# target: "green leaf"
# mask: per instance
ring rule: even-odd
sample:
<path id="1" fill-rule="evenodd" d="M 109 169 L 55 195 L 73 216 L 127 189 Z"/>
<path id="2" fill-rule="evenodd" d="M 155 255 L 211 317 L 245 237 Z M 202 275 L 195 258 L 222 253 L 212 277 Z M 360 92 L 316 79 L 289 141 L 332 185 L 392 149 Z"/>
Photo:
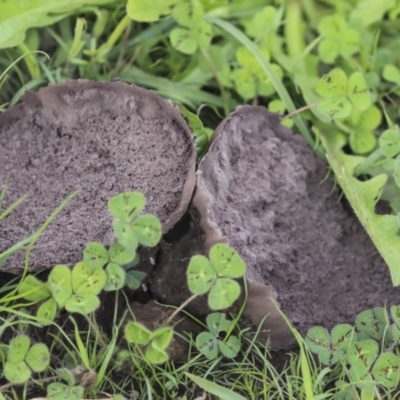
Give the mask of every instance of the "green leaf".
<path id="1" fill-rule="evenodd" d="M 321 18 L 318 28 L 319 32 L 324 36 L 319 45 L 318 51 L 322 61 L 326 63 L 333 63 L 339 54 L 346 59 L 350 57 L 358 51 L 360 47 L 360 36 L 358 31 L 348 28 L 345 19 L 339 13 Z"/>
<path id="2" fill-rule="evenodd" d="M 208 49 L 211 42 L 212 35 L 212 31 L 211 26 L 208 22 L 204 21 L 201 21 L 196 27 L 194 32 L 197 43 L 200 48 L 204 49 Z"/>
<path id="3" fill-rule="evenodd" d="M 48 366 L 50 362 L 50 353 L 48 348 L 45 344 L 41 343 L 37 343 L 32 346 L 29 350 L 26 356 L 25 360 L 29 367 L 35 372 L 41 372 L 45 370 Z"/>
<path id="4" fill-rule="evenodd" d="M 359 110 L 366 110 L 371 104 L 371 98 L 370 94 L 369 89 L 361 72 L 356 71 L 352 74 L 349 79 L 347 92 L 347 96 L 354 106 Z"/>
<path id="5" fill-rule="evenodd" d="M 387 12 L 393 9 L 394 4 L 394 0 L 383 0 L 379 1 L 373 0 L 358 0 L 350 9 L 350 13 L 349 18 L 354 21 L 360 24 L 360 29 L 371 25 L 377 22 L 381 22 Z"/>
<path id="6" fill-rule="evenodd" d="M 109 254 L 109 258 L 111 262 L 122 265 L 131 263 L 135 258 L 136 254 L 136 252 L 134 251 L 130 251 L 123 246 L 119 243 L 115 243 L 110 247 Z"/>
<path id="7" fill-rule="evenodd" d="M 245 46 L 242 46 L 237 49 L 236 54 L 236 58 L 240 66 L 241 66 L 246 70 L 253 74 L 260 71 L 262 69 L 256 58 L 254 56 Z M 267 48 L 260 48 L 260 51 L 267 61 L 270 59 L 270 54 Z"/>
<path id="8" fill-rule="evenodd" d="M 231 328 L 233 324 L 233 321 L 227 319 L 224 313 L 212 313 L 207 316 L 206 320 L 208 329 L 213 335 L 218 336 L 219 333 L 224 332 L 228 332 Z"/>
<path id="9" fill-rule="evenodd" d="M 219 277 L 223 277 L 236 278 L 242 277 L 245 273 L 246 269 L 246 265 L 242 258 L 239 255 L 236 250 L 224 244 L 220 243 L 214 245 L 210 250 L 209 258 L 212 264 Z"/>
<path id="10" fill-rule="evenodd" d="M 373 133 L 369 130 L 356 129 L 351 132 L 350 137 L 350 145 L 353 151 L 358 154 L 364 154 L 369 153 L 375 148 L 376 142 L 376 138 Z"/>
<path id="11" fill-rule="evenodd" d="M 349 349 L 348 358 L 350 364 L 356 367 L 361 365 L 362 366 L 369 370 L 371 367 L 378 354 L 379 348 L 377 342 L 371 339 L 359 341 L 352 344 Z"/>
<path id="12" fill-rule="evenodd" d="M 395 388 L 398 386 L 400 375 L 400 361 L 399 357 L 392 353 L 382 353 L 376 361 L 371 371 L 372 375 L 378 383 L 382 385 L 386 388 Z"/>
<path id="13" fill-rule="evenodd" d="M 212 287 L 209 293 L 208 298 L 208 303 L 209 307 L 213 310 L 219 310 L 227 308 L 233 305 L 234 302 L 236 301 L 240 294 L 240 288 L 239 284 L 235 281 L 229 278 L 219 278 Z"/>
<path id="14" fill-rule="evenodd" d="M 163 350 L 157 348 L 152 344 L 151 342 L 147 349 L 145 355 L 146 360 L 149 362 L 153 364 L 160 364 L 166 362 L 169 358 L 167 353 Z"/>
<path id="15" fill-rule="evenodd" d="M 166 350 L 169 345 L 173 337 L 173 333 L 174 333 L 173 329 L 169 327 L 165 327 L 163 328 L 157 329 L 156 331 L 152 333 L 151 338 L 153 344 L 157 349 L 162 350 Z"/>
<path id="16" fill-rule="evenodd" d="M 386 64 L 383 70 L 383 78 L 388 81 L 391 82 L 395 83 L 399 85 L 400 85 L 400 71 L 395 65 L 391 64 Z"/>
<path id="17" fill-rule="evenodd" d="M 351 366 L 350 371 L 350 376 L 351 382 L 355 382 L 356 386 L 361 389 L 369 392 L 373 391 L 376 385 L 376 384 L 369 373 L 369 369 L 364 366 L 365 365 L 359 364 L 361 365 L 357 365 Z"/>
<path id="18" fill-rule="evenodd" d="M 366 335 L 369 339 L 374 339 L 380 342 L 383 338 L 384 333 L 389 325 L 388 317 L 385 308 L 377 308 L 372 309 L 364 311 L 357 315 L 355 322 L 355 326 L 358 331 Z"/>
<path id="19" fill-rule="evenodd" d="M 75 312 L 83 315 L 87 315 L 92 312 L 96 310 L 100 305 L 100 301 L 98 297 L 94 294 L 86 293 L 76 294 L 72 295 L 70 299 L 66 302 L 65 307 L 67 311 L 71 312 Z"/>
<path id="20" fill-rule="evenodd" d="M 118 241 L 121 245 L 125 247 L 127 251 L 135 252 L 137 248 L 139 243 L 135 232 L 133 231 L 132 227 L 129 223 L 119 220 L 115 220 L 113 223 L 113 228 Z"/>
<path id="21" fill-rule="evenodd" d="M 129 270 L 126 274 L 126 283 L 129 288 L 135 290 L 139 288 L 142 281 L 146 276 L 146 274 L 140 271 L 133 270 Z"/>
<path id="22" fill-rule="evenodd" d="M 99 268 L 91 268 L 83 262 L 78 262 L 74 267 L 72 271 L 72 286 L 74 294 L 80 294 L 84 295 L 88 294 L 95 295 L 99 294 L 104 287 L 107 280 L 107 276 L 104 270 Z"/>
<path id="23" fill-rule="evenodd" d="M 72 295 L 71 270 L 65 265 L 56 265 L 49 274 L 48 281 L 50 283 L 50 287 L 52 295 L 57 304 L 60 308 L 64 307 L 66 302 Z"/>
<path id="24" fill-rule="evenodd" d="M 332 347 L 340 349 L 347 350 L 349 346 L 350 345 L 354 334 L 353 327 L 349 324 L 337 324 L 332 330 L 331 335 Z"/>
<path id="25" fill-rule="evenodd" d="M 6 379 L 11 383 L 17 384 L 27 382 L 31 376 L 31 371 L 27 365 L 24 361 L 20 361 L 16 363 L 14 363 L 7 361 L 4 365 L 4 370 L 3 372 Z"/>
<path id="26" fill-rule="evenodd" d="M 232 391 L 213 382 L 207 380 L 185 372 L 186 377 L 187 376 L 197 385 L 209 393 L 219 397 L 222 400 L 247 400 L 244 397 Z"/>
<path id="27" fill-rule="evenodd" d="M 343 70 L 337 68 L 332 70 L 327 74 L 321 77 L 317 83 L 315 89 L 320 96 L 324 98 L 331 98 L 344 96 L 346 93 L 348 82 L 347 76 Z"/>
<path id="28" fill-rule="evenodd" d="M 384 259 L 389 267 L 393 284 L 397 287 L 400 283 L 400 268 L 398 260 L 400 259 L 400 238 L 397 234 L 399 227 L 396 215 L 379 215 L 375 213 L 375 208 L 376 200 L 380 197 L 383 187 L 387 181 L 387 175 L 381 174 L 371 179 L 364 181 L 360 181 L 353 176 L 354 170 L 360 163 L 364 161 L 364 157 L 358 157 L 345 154 L 342 149 L 346 142 L 346 138 L 338 133 L 333 133 L 325 132 L 321 137 L 321 141 L 326 151 L 328 161 L 335 174 L 335 176 L 343 191 L 353 208 L 358 218 L 368 233 L 381 255 Z"/>
<path id="29" fill-rule="evenodd" d="M 323 351 L 330 348 L 330 337 L 329 333 L 326 328 L 318 326 L 314 326 L 308 330 L 305 340 L 306 343 L 312 352 L 318 354 Z"/>
<path id="30" fill-rule="evenodd" d="M 396 156 L 400 151 L 400 131 L 399 126 L 396 125 L 394 128 L 386 130 L 382 133 L 379 139 L 379 144 L 382 151 L 386 157 L 390 158 Z"/>
<path id="31" fill-rule="evenodd" d="M 38 308 L 37 315 L 38 320 L 41 325 L 46 326 L 50 325 L 53 320 L 54 322 L 54 319 L 57 313 L 57 304 L 53 297 L 51 298 L 46 301 Z"/>
<path id="32" fill-rule="evenodd" d="M 87 244 L 84 251 L 83 260 L 85 264 L 91 268 L 103 268 L 108 261 L 108 253 L 104 246 L 97 242 L 92 242 Z"/>
<path id="33" fill-rule="evenodd" d="M 397 306 L 391 306 L 390 311 L 391 315 L 393 319 L 393 320 L 399 329 L 400 329 L 400 305 L 395 305 Z"/>
<path id="34" fill-rule="evenodd" d="M 12 0 L 2 0 L 2 10 L 0 14 L 0 30 L 1 34 L 0 41 L 0 48 L 14 47 L 20 44 L 25 40 L 25 36 L 27 29 L 35 27 L 41 27 L 51 25 L 87 5 L 94 4 L 98 5 L 105 4 L 110 4 L 115 2 L 115 0 L 59 0 L 55 1 L 43 0 L 30 0 L 27 2 L 19 2 Z"/>
<path id="35" fill-rule="evenodd" d="M 224 356 L 228 358 L 232 358 L 236 357 L 241 347 L 241 343 L 239 339 L 235 336 L 230 336 L 226 342 L 223 341 L 218 339 L 218 346 L 221 352 Z"/>
<path id="36" fill-rule="evenodd" d="M 196 345 L 199 351 L 203 354 L 210 360 L 214 359 L 217 357 L 218 353 L 218 345 L 217 340 L 215 336 L 209 332 L 201 332 L 196 338 Z"/>
<path id="37" fill-rule="evenodd" d="M 139 214 L 143 209 L 145 205 L 145 198 L 143 194 L 139 192 L 125 192 L 117 195 L 111 198 L 108 202 L 108 208 L 110 213 L 116 218 L 122 221 L 126 222 L 130 222 L 139 215 Z M 154 7 L 154 1 L 153 4 Z"/>
<path id="38" fill-rule="evenodd" d="M 68 386 L 62 383 L 50 383 L 47 388 L 47 396 L 49 400 L 80 400 L 83 398 L 84 388 L 81 386 Z"/>
<path id="39" fill-rule="evenodd" d="M 139 345 L 147 345 L 150 343 L 152 336 L 152 332 L 143 325 L 139 323 L 135 322 L 129 322 L 125 328 L 125 337 L 128 342 Z"/>
<path id="40" fill-rule="evenodd" d="M 341 359 L 343 356 L 345 352 L 343 350 L 339 349 L 333 350 L 335 349 L 325 349 L 318 354 L 318 357 L 321 363 L 327 366 L 331 367 L 338 363 Z"/>
<path id="41" fill-rule="evenodd" d="M 256 96 L 257 91 L 255 77 L 251 73 L 251 72 L 245 69 L 238 69 L 233 72 L 233 79 L 235 84 L 235 88 L 240 95 L 245 99 L 250 99 Z"/>
<path id="42" fill-rule="evenodd" d="M 196 255 L 191 258 L 189 265 L 187 269 L 187 278 L 189 289 L 193 294 L 197 294 L 199 295 L 208 292 L 217 279 L 217 275 L 210 262 L 206 257 L 200 255 Z"/>
<path id="43" fill-rule="evenodd" d="M 170 7 L 174 2 L 170 0 L 153 0 L 152 2 L 148 2 L 140 0 L 128 0 L 126 8 L 127 15 L 132 19 L 136 21 L 145 22 L 151 22 L 158 21 L 162 15 L 170 14 Z"/>
<path id="44" fill-rule="evenodd" d="M 135 233 L 140 244 L 149 247 L 153 247 L 158 244 L 161 238 L 162 234 L 162 227 L 160 222 L 158 218 L 152 215 L 144 215 L 139 217 L 131 224 L 133 232 Z"/>
<path id="45" fill-rule="evenodd" d="M 69 369 L 65 368 L 59 368 L 55 370 L 57 374 L 62 380 L 66 381 L 69 386 L 73 386 L 75 384 L 75 380 L 74 375 Z"/>
<path id="46" fill-rule="evenodd" d="M 247 35 L 258 40 L 264 39 L 269 32 L 273 32 L 276 27 L 279 23 L 279 19 L 278 12 L 276 8 L 272 6 L 266 6 L 260 11 L 254 14 L 254 16 L 248 21 L 243 21 L 246 31 Z"/>
<path id="47" fill-rule="evenodd" d="M 170 40 L 173 47 L 182 53 L 190 55 L 196 52 L 198 46 L 196 38 L 191 30 L 184 28 L 174 28 L 170 33 Z"/>
<path id="48" fill-rule="evenodd" d="M 120 290 L 125 284 L 125 272 L 121 267 L 114 263 L 109 263 L 106 268 L 105 270 L 107 278 L 104 288 L 105 291 L 113 291 Z"/>
<path id="49" fill-rule="evenodd" d="M 193 2 L 180 2 L 173 8 L 172 13 L 172 17 L 181 25 L 188 28 L 192 27 L 192 25 L 197 24 L 202 21 L 204 13 L 200 4 Z"/>
<path id="50" fill-rule="evenodd" d="M 19 363 L 19 362 L 24 360 L 30 346 L 30 339 L 28 336 L 24 335 L 20 335 L 10 341 L 10 343 L 7 355 L 7 361 L 11 362 L 12 363 Z"/>
<path id="51" fill-rule="evenodd" d="M 30 301 L 38 302 L 46 299 L 51 296 L 51 294 L 47 283 L 42 282 L 32 275 L 28 275 L 18 287 L 18 293 L 23 296 L 23 298 Z M 33 292 L 25 295 L 24 294 L 29 292 Z"/>

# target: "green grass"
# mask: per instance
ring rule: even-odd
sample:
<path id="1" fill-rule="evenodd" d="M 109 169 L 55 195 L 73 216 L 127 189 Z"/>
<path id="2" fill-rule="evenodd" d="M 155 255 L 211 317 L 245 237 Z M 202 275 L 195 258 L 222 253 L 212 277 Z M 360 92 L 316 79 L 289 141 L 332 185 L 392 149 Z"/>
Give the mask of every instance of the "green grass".
<path id="1" fill-rule="evenodd" d="M 35 90 L 49 83 L 57 84 L 67 78 L 81 78 L 107 81 L 116 78 L 155 90 L 162 96 L 180 103 L 201 119 L 194 132 L 200 157 L 206 153 L 210 134 L 220 121 L 240 104 L 277 105 L 287 122 L 293 118 L 295 132 L 302 135 L 319 156 L 329 163 L 338 182 L 388 265 L 395 285 L 400 283 L 398 228 L 400 172 L 400 135 L 397 128 L 400 123 L 400 59 L 399 53 L 400 5 L 395 1 L 355 0 L 310 0 L 262 1 L 224 0 L 192 2 L 177 0 L 178 8 L 169 7 L 167 2 L 160 3 L 160 15 L 154 15 L 154 4 L 132 0 L 48 1 L 31 1 L 22 11 L 12 0 L 6 0 L 7 11 L 0 6 L 0 111 L 17 103 L 26 90 Z M 186 362 L 152 365 L 137 346 L 122 344 L 124 310 L 131 315 L 128 301 L 117 291 L 113 316 L 116 328 L 105 334 L 93 313 L 77 321 L 68 314 L 64 321 L 53 322 L 45 341 L 52 356 L 49 369 L 23 384 L 8 383 L 0 373 L 0 399 L 29 399 L 63 376 L 77 373 L 76 367 L 82 366 L 87 384 L 83 397 L 93 399 L 136 393 L 138 399 L 173 399 L 185 400 L 201 398 L 203 391 L 222 399 L 392 399 L 396 398 L 396 390 L 386 389 L 374 382 L 371 390 L 362 389 L 345 358 L 335 365 L 325 366 L 314 358 L 303 338 L 293 329 L 298 346 L 279 370 L 275 368 L 266 343 L 259 343 L 257 333 L 234 324 L 231 332 L 242 341 L 242 349 L 238 357 L 231 359 L 221 356 L 211 361 L 197 350 L 194 338 L 186 338 L 190 349 Z M 26 239 L 0 253 L 0 267 L 12 253 L 25 248 L 26 254 L 24 275 L 0 286 L 0 366 L 5 364 L 10 338 L 24 332 L 36 341 L 44 331 L 35 314 L 34 302 L 22 301 L 19 292 L 29 264 L 29 254 L 37 239 L 73 194 L 48 219 L 37 232 L 29 232 Z M 391 204 L 392 215 L 377 216 L 374 209 L 377 196 Z M 0 223 L 7 223 L 6 216 L 26 201 L 25 197 L 0 211 Z M 84 386 L 83 377 L 74 376 L 69 386 Z M 6 197 L 6 184 L 0 196 L 0 207 Z M 350 156 L 342 151 L 344 146 L 350 149 Z M 397 343 L 391 350 L 398 356 Z M 69 399 L 81 398 L 70 393 Z M 178 33 L 184 39 L 176 42 Z M 63 365 L 68 371 L 57 371 Z"/>

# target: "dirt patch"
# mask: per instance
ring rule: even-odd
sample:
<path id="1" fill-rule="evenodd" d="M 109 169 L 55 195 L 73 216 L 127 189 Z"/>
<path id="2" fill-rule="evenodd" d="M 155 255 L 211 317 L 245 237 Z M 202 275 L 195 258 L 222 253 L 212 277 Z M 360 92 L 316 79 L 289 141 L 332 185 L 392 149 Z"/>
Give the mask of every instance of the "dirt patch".
<path id="1" fill-rule="evenodd" d="M 372 307 L 400 302 L 400 288 L 393 288 L 388 269 L 361 225 L 346 204 L 340 200 L 340 193 L 326 177 L 327 170 L 325 164 L 316 158 L 303 139 L 280 125 L 278 115 L 269 113 L 264 107 L 241 107 L 222 123 L 216 133 L 209 151 L 198 167 L 196 191 L 187 216 L 165 237 L 161 245 L 158 262 L 150 280 L 152 293 L 163 302 L 179 305 L 190 295 L 187 289 L 185 271 L 192 255 L 200 253 L 206 255 L 213 243 L 224 242 L 233 246 L 246 261 L 248 270 L 249 294 L 245 315 L 256 325 L 269 313 L 263 328 L 271 336 L 273 349 L 286 348 L 294 344 L 294 339 L 271 299 L 276 299 L 296 327 L 304 334 L 311 326 L 319 324 L 330 328 L 341 322 L 353 323 L 357 313 Z M 204 297 L 190 304 L 187 309 L 196 315 L 204 315 L 210 312 Z"/>
<path id="2" fill-rule="evenodd" d="M 255 283 L 274 287 L 283 310 L 303 335 L 309 327 L 318 323 L 328 328 L 340 322 L 353 322 L 356 314 L 370 307 L 400 302 L 400 288 L 393 288 L 388 269 L 361 225 L 353 214 L 345 209 L 330 180 L 324 180 L 327 172 L 325 165 L 318 160 L 302 138 L 279 125 L 279 118 L 260 107 L 241 107 L 222 123 L 208 154 L 201 163 L 194 203 L 200 189 L 208 194 L 210 203 L 207 212 L 203 212 L 203 227 L 208 224 L 215 231 L 208 244 L 215 240 L 215 232 L 220 231 L 220 236 L 217 241 L 226 240 L 240 253 L 247 263 L 249 280 Z M 266 297 L 261 296 L 246 309 L 249 316 L 265 309 Z"/>
<path id="3" fill-rule="evenodd" d="M 146 212 L 154 214 L 162 220 L 164 232 L 168 231 L 180 218 L 187 209 L 195 183 L 194 173 L 196 154 L 192 135 L 178 108 L 152 92 L 119 82 L 107 83 L 83 81 L 69 81 L 57 86 L 50 85 L 36 93 L 27 93 L 20 104 L 0 115 L 0 183 L 4 183 L 9 174 L 9 182 L 5 206 L 9 205 L 25 193 L 30 193 L 30 198 L 0 224 L 0 252 L 37 230 L 54 209 L 69 195 L 78 188 L 83 189 L 47 229 L 36 245 L 32 253 L 30 265 L 31 269 L 62 263 L 71 264 L 81 259 L 83 247 L 90 241 L 98 241 L 108 245 L 112 242 L 111 218 L 107 212 L 107 202 L 110 197 L 121 192 L 134 190 L 143 192 L 147 200 Z M 23 253 L 9 259 L 3 269 L 20 269 L 23 264 Z"/>

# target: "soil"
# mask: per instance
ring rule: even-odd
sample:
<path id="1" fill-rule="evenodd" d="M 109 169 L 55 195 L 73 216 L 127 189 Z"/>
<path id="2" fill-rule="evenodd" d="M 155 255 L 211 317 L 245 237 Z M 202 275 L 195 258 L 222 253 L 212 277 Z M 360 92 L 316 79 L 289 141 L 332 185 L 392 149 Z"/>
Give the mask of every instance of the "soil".
<path id="1" fill-rule="evenodd" d="M 280 125 L 278 116 L 268 112 L 264 107 L 241 107 L 222 123 L 207 155 L 199 166 L 200 174 L 198 180 L 194 203 L 200 187 L 207 192 L 211 200 L 206 216 L 221 232 L 245 260 L 248 268 L 247 275 L 250 281 L 272 286 L 275 290 L 282 309 L 303 335 L 312 325 L 322 325 L 331 329 L 336 323 L 347 322 L 352 323 L 359 312 L 374 307 L 400 303 L 400 288 L 393 288 L 388 268 L 365 231 L 345 201 L 340 201 L 341 194 L 327 177 L 327 169 L 324 163 L 318 159 L 303 139 Z M 266 299 L 262 299 L 252 307 L 263 307 Z M 250 314 L 258 310 L 249 310 Z"/>
<path id="2" fill-rule="evenodd" d="M 194 189 L 196 152 L 193 137 L 179 109 L 153 92 L 119 82 L 108 83 L 83 81 L 66 81 L 58 86 L 50 85 L 37 93 L 27 92 L 21 103 L 0 115 L 0 185 L 9 177 L 7 194 L 4 206 L 9 206 L 26 192 L 31 196 L 0 224 L 0 253 L 37 230 L 46 219 L 63 200 L 78 188 L 83 188 L 82 192 L 72 200 L 46 230 L 36 244 L 30 258 L 30 268 L 48 267 L 57 264 L 73 264 L 81 259 L 84 246 L 91 241 L 98 241 L 108 246 L 113 239 L 112 218 L 107 211 L 107 200 L 114 195 L 126 191 L 140 191 L 145 194 L 147 202 L 145 211 L 156 215 L 162 221 L 164 232 L 168 231 L 181 217 L 186 210 Z M 8 260 L 2 270 L 22 270 L 24 253 L 20 252 Z"/>
<path id="3" fill-rule="evenodd" d="M 79 261 L 86 242 L 94 240 L 107 244 L 112 240 L 111 220 L 106 211 L 108 197 L 126 190 L 143 191 L 148 199 L 147 212 L 154 213 L 163 221 L 165 233 L 182 216 L 189 203 L 194 183 L 194 147 L 191 135 L 181 116 L 167 107 L 167 102 L 152 94 L 150 102 L 146 100 L 148 91 L 136 88 L 133 100 L 130 86 L 116 82 L 105 91 L 98 89 L 100 84 L 76 82 L 27 95 L 23 103 L 0 115 L 0 183 L 11 173 L 6 206 L 27 191 L 32 196 L 0 225 L 0 252 L 37 229 L 46 218 L 62 200 L 79 186 L 85 189 L 48 228 L 35 247 L 31 259 L 31 268 Z M 326 167 L 314 154 L 301 137 L 280 126 L 278 117 L 259 107 L 241 107 L 222 123 L 208 154 L 200 165 L 202 181 L 214 198 L 208 214 L 222 235 L 239 253 L 247 263 L 249 280 L 275 289 L 282 309 L 302 334 L 315 324 L 329 328 L 340 322 L 352 323 L 358 312 L 373 307 L 400 303 L 400 288 L 393 288 L 388 269 L 368 236 L 350 209 L 340 198 L 341 194 L 326 177 Z M 192 209 L 178 230 L 166 235 L 160 247 L 154 274 L 149 278 L 150 288 L 157 299 L 173 305 L 185 294 L 185 269 L 193 253 L 207 253 L 200 229 L 198 210 Z M 11 260 L 10 268 L 22 265 L 22 255 Z M 209 311 L 203 298 L 201 307 L 206 315 Z"/>

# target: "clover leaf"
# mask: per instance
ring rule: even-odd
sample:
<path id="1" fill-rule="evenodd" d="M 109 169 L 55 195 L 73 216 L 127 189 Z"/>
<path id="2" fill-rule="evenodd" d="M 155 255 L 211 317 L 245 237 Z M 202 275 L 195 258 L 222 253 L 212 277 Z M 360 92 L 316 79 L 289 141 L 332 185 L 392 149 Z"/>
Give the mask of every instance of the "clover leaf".
<path id="1" fill-rule="evenodd" d="M 111 214 L 116 218 L 113 222 L 113 228 L 118 242 L 127 252 L 131 253 L 133 259 L 136 254 L 136 250 L 139 244 L 151 247 L 155 246 L 160 240 L 162 233 L 162 227 L 160 222 L 154 215 L 145 215 L 139 216 L 145 205 L 145 199 L 142 193 L 136 192 L 126 192 L 113 197 L 108 201 L 108 207 Z M 95 250 L 95 257 L 105 261 L 106 256 L 104 250 L 99 247 Z M 122 249 L 117 250 L 122 254 Z M 124 257 L 128 257 L 125 253 Z M 89 253 L 87 258 L 90 258 Z"/>
<path id="2" fill-rule="evenodd" d="M 350 374 L 352 381 L 357 382 L 358 387 L 365 390 L 373 390 L 374 384 L 369 372 L 379 352 L 379 347 L 376 341 L 371 339 L 368 339 L 353 343 L 351 347 L 349 348 L 348 359 L 351 366 L 350 370 Z"/>
<path id="3" fill-rule="evenodd" d="M 126 7 L 127 15 L 133 20 L 143 22 L 153 22 L 159 20 L 162 15 L 166 15 L 170 13 L 170 7 L 177 2 L 174 0 L 155 0 L 151 2 L 147 2 L 142 0 L 128 0 Z"/>
<path id="4" fill-rule="evenodd" d="M 213 313 L 208 315 L 206 320 L 209 331 L 200 333 L 196 338 L 196 345 L 199 351 L 206 356 L 209 360 L 216 358 L 219 350 L 225 357 L 232 358 L 236 357 L 241 347 L 241 341 L 235 336 L 230 336 L 226 341 L 222 341 L 218 336 L 221 332 L 228 332 L 231 328 L 233 324 L 233 321 L 227 320 L 225 315 L 221 313 Z"/>
<path id="5" fill-rule="evenodd" d="M 350 138 L 349 142 L 352 149 L 355 153 L 362 154 L 368 153 L 376 147 L 377 140 L 373 132 L 381 123 L 382 115 L 380 110 L 376 106 L 372 105 L 364 111 L 353 110 L 349 120 L 350 130 Z"/>
<path id="6" fill-rule="evenodd" d="M 380 384 L 387 388 L 396 388 L 398 385 L 400 377 L 400 358 L 394 354 L 388 352 L 386 353 L 382 353 L 375 362 L 372 368 L 371 373 L 375 380 Z"/>
<path id="7" fill-rule="evenodd" d="M 279 20 L 278 11 L 275 7 L 271 6 L 266 6 L 259 12 L 254 14 L 252 18 L 242 21 L 245 28 L 247 35 L 255 39 L 256 42 L 260 42 L 264 44 L 270 35 L 269 34 L 273 32 L 277 26 Z"/>
<path id="8" fill-rule="evenodd" d="M 182 53 L 189 54 L 194 54 L 199 47 L 205 49 L 209 46 L 212 34 L 211 25 L 203 19 L 204 13 L 203 9 L 200 3 L 194 2 L 181 2 L 174 7 L 172 13 L 173 18 L 182 26 L 174 29 L 170 32 L 170 39 L 172 46 Z"/>
<path id="9" fill-rule="evenodd" d="M 25 335 L 21 335 L 11 340 L 8 350 L 6 361 L 4 365 L 4 376 L 9 382 L 18 384 L 29 380 L 33 372 L 42 372 L 48 367 L 50 360 L 50 355 L 48 347 L 41 343 L 37 343 L 30 347 L 30 341 L 29 337 Z"/>
<path id="10" fill-rule="evenodd" d="M 124 286 L 126 279 L 126 275 L 125 271 L 121 266 L 132 262 L 136 256 L 136 252 L 126 248 L 118 242 L 113 244 L 108 252 L 104 246 L 96 242 L 92 242 L 87 245 L 84 251 L 83 259 L 85 264 L 92 268 L 104 268 L 107 276 L 107 281 L 104 287 L 104 290 L 109 291 L 115 291 L 120 289 Z"/>
<path id="11" fill-rule="evenodd" d="M 54 267 L 49 275 L 49 281 L 52 295 L 55 301 L 60 308 L 64 307 L 70 312 L 76 312 L 85 315 L 96 310 L 100 304 L 100 302 L 97 296 L 104 287 L 107 280 L 107 276 L 104 270 L 100 268 L 93 268 L 82 262 L 78 262 L 71 271 L 66 265 L 59 265 Z"/>
<path id="12" fill-rule="evenodd" d="M 242 46 L 237 49 L 236 54 L 236 58 L 239 66 L 232 71 L 232 79 L 238 93 L 245 99 L 250 99 L 256 96 L 257 94 L 263 96 L 269 96 L 276 92 L 268 75 L 264 71 L 259 63 L 251 52 L 246 47 Z M 278 77 L 282 78 L 283 73 L 280 67 L 276 64 L 270 64 Z M 269 52 L 265 46 L 260 46 L 260 51 L 268 61 L 270 57 Z"/>
<path id="13" fill-rule="evenodd" d="M 392 341 L 392 337 L 388 337 L 391 331 L 387 329 L 389 324 L 388 315 L 385 309 L 380 307 L 377 307 L 372 309 L 363 311 L 357 315 L 355 322 L 355 326 L 359 332 L 357 336 L 359 340 L 368 339 L 373 339 L 380 342 L 385 338 L 385 342 Z M 385 333 L 387 335 L 384 337 Z"/>
<path id="14" fill-rule="evenodd" d="M 56 382 L 58 383 L 52 383 L 48 385 L 47 390 L 47 398 L 50 400 L 81 400 L 83 397 L 84 389 L 82 386 L 78 386 L 66 385 L 67 384 Z"/>
<path id="15" fill-rule="evenodd" d="M 334 63 L 337 57 L 341 56 L 346 59 L 356 53 L 360 48 L 360 35 L 357 30 L 349 28 L 344 18 L 338 14 L 327 16 L 322 18 L 318 26 L 318 31 L 323 37 L 318 47 L 318 52 L 322 61 L 328 64 Z"/>
<path id="16" fill-rule="evenodd" d="M 240 287 L 238 283 L 231 278 L 238 278 L 244 275 L 247 266 L 235 250 L 224 244 L 215 244 L 210 251 L 210 259 L 200 255 L 196 255 L 192 257 L 187 270 L 187 278 L 189 289 L 193 294 L 200 295 L 209 292 L 208 297 L 208 303 L 211 309 L 217 310 L 230 307 L 240 295 Z"/>
<path id="17" fill-rule="evenodd" d="M 326 328 L 317 326 L 310 328 L 306 335 L 305 342 L 313 353 L 317 354 L 321 363 L 328 366 L 332 366 L 339 362 L 344 355 L 351 341 L 353 334 L 353 328 L 347 324 L 339 324 L 333 328 L 330 335 Z"/>
<path id="18" fill-rule="evenodd" d="M 165 363 L 169 358 L 166 351 L 173 337 L 173 329 L 169 327 L 160 328 L 152 332 L 143 325 L 137 322 L 130 322 L 126 325 L 124 333 L 127 342 L 137 345 L 143 346 L 147 346 L 145 356 L 148 362 L 155 364 Z"/>
<path id="19" fill-rule="evenodd" d="M 332 70 L 318 81 L 315 88 L 317 94 L 323 98 L 322 102 L 317 107 L 318 111 L 329 116 L 332 119 L 338 119 L 348 117 L 354 109 L 364 111 L 370 107 L 371 103 L 371 97 L 363 75 L 359 72 L 355 72 L 348 78 L 342 70 L 337 68 Z"/>
<path id="20" fill-rule="evenodd" d="M 397 125 L 392 128 L 384 131 L 381 135 L 379 139 L 379 145 L 384 155 L 389 158 L 395 157 L 396 155 L 400 153 L 400 129 L 398 125 Z"/>

